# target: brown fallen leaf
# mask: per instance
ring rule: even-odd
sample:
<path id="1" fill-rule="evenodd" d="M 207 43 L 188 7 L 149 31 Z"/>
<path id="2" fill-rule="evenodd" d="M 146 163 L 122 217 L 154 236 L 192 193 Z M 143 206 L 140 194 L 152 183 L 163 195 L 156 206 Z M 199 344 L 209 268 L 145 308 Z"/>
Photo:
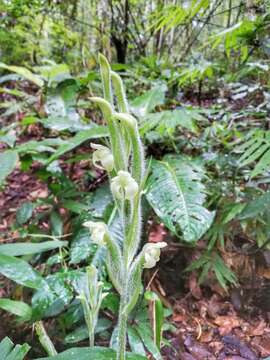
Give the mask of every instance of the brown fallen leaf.
<path id="1" fill-rule="evenodd" d="M 227 335 L 231 333 L 232 329 L 233 329 L 240 326 L 240 321 L 237 317 L 229 316 L 218 316 L 214 321 L 215 324 L 219 326 L 219 332 L 221 336 Z"/>
<path id="2" fill-rule="evenodd" d="M 200 340 L 200 342 L 204 343 L 208 343 L 212 341 L 213 337 L 213 329 L 208 330 L 210 331 L 203 331 L 201 336 L 199 340 Z"/>
<path id="3" fill-rule="evenodd" d="M 267 327 L 267 326 L 266 322 L 262 319 L 258 324 L 253 327 L 249 328 L 248 335 L 251 336 L 259 336 L 263 335 Z"/>
<path id="4" fill-rule="evenodd" d="M 208 350 L 206 347 L 193 340 L 189 335 L 184 342 L 185 348 L 189 351 L 192 356 L 198 360 L 203 360 L 207 359 L 210 360 L 214 360 L 215 358 Z"/>
<path id="5" fill-rule="evenodd" d="M 202 297 L 202 292 L 200 286 L 198 284 L 197 277 L 194 271 L 190 275 L 188 280 L 189 286 L 190 291 L 192 295 L 196 300 L 200 300 Z"/>
<path id="6" fill-rule="evenodd" d="M 182 352 L 184 353 L 180 353 L 179 356 L 180 356 L 179 359 L 182 360 L 198 360 L 195 358 L 190 354 L 186 352 Z"/>
<path id="7" fill-rule="evenodd" d="M 222 342 L 218 341 L 213 341 L 211 342 L 210 342 L 209 346 L 213 351 L 215 355 L 218 355 L 224 346 Z"/>

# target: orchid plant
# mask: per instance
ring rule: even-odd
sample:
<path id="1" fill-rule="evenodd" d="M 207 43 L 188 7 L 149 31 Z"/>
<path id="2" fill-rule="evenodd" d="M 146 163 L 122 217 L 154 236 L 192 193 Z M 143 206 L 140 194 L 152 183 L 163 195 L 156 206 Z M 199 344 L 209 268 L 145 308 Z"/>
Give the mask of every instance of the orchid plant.
<path id="1" fill-rule="evenodd" d="M 110 181 L 111 191 L 115 201 L 122 224 L 123 234 L 123 241 L 121 245 L 114 239 L 105 223 L 90 221 L 84 224 L 90 231 L 92 240 L 96 245 L 107 248 L 106 263 L 108 273 L 113 284 L 120 296 L 120 303 L 117 333 L 117 360 L 126 360 L 126 334 L 128 317 L 135 305 L 142 290 L 141 279 L 143 268 L 153 268 L 159 260 L 161 248 L 165 247 L 167 243 L 148 243 L 140 251 L 140 245 L 142 225 L 141 218 L 141 199 L 146 179 L 146 172 L 143 146 L 140 137 L 136 118 L 130 114 L 123 84 L 119 75 L 111 70 L 109 63 L 103 55 L 99 55 L 99 61 L 103 87 L 104 98 L 94 97 L 90 99 L 98 105 L 108 126 L 110 143 L 108 147 L 97 144 L 90 144 L 94 150 L 93 157 L 94 165 L 107 171 Z M 114 104 L 114 95 L 116 100 Z"/>

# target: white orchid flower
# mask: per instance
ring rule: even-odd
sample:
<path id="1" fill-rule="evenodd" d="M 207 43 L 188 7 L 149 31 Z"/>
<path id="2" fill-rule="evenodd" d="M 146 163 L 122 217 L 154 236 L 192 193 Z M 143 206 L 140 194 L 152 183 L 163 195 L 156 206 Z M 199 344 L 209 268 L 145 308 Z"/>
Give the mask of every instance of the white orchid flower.
<path id="1" fill-rule="evenodd" d="M 89 230 L 91 234 L 91 238 L 94 243 L 100 246 L 106 245 L 105 236 L 108 232 L 108 229 L 106 224 L 102 222 L 98 222 L 88 221 L 84 223 L 83 222 L 83 226 L 87 227 Z"/>
<path id="2" fill-rule="evenodd" d="M 136 195 L 138 193 L 139 187 L 137 183 L 132 177 L 129 172 L 128 172 L 121 170 L 119 170 L 117 176 L 112 179 L 111 182 L 111 190 L 113 194 L 115 197 L 120 199 L 124 198 L 130 200 L 132 200 Z"/>
<path id="3" fill-rule="evenodd" d="M 93 154 L 93 163 L 97 168 L 104 169 L 109 172 L 113 170 L 114 166 L 114 159 L 110 149 L 108 147 L 98 144 L 91 143 L 91 147 L 96 150 Z"/>
<path id="4" fill-rule="evenodd" d="M 163 242 L 160 242 L 156 243 L 149 243 L 144 246 L 143 250 L 145 259 L 144 268 L 145 268 L 149 269 L 154 267 L 159 260 L 160 258 L 161 248 L 163 248 L 167 246 L 167 243 Z"/>

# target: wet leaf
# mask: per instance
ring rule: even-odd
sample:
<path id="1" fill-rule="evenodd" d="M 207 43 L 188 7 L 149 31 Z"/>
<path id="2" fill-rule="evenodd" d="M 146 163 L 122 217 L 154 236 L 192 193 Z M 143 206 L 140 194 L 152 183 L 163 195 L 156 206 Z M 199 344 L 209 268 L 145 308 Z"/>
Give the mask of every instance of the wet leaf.
<path id="1" fill-rule="evenodd" d="M 9 255 L 0 254 L 0 273 L 10 279 L 21 285 L 32 288 L 37 289 L 47 284 L 38 272 L 37 272 L 25 261 Z"/>

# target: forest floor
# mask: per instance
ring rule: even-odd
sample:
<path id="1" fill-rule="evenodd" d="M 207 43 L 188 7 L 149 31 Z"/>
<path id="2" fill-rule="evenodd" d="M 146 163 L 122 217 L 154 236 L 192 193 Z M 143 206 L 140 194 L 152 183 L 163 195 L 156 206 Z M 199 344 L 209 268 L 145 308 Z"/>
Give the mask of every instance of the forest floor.
<path id="1" fill-rule="evenodd" d="M 240 252 L 237 248 L 227 243 L 226 250 L 220 249 L 227 263 L 231 264 L 239 278 L 239 286 L 226 292 L 217 282 L 214 278 L 209 277 L 205 283 L 199 285 L 197 276 L 194 272 L 189 273 L 183 272 L 189 260 L 196 258 L 205 245 L 199 242 L 195 250 L 180 244 L 166 231 L 162 224 L 153 223 L 149 229 L 149 241 L 155 242 L 166 241 L 168 246 L 163 253 L 158 268 L 145 272 L 144 281 L 146 287 L 158 293 L 165 307 L 171 309 L 172 315 L 166 319 L 166 325 L 169 330 L 165 331 L 164 336 L 169 344 L 163 347 L 162 352 L 164 359 L 169 360 L 181 359 L 186 360 L 222 359 L 233 360 L 255 360 L 264 359 L 270 356 L 270 251 L 258 252 L 254 254 Z M 13 242 L 20 236 L 12 225 L 15 221 L 16 211 L 25 201 L 33 201 L 48 197 L 48 189 L 45 183 L 36 178 L 34 168 L 39 165 L 34 163 L 29 171 L 22 172 L 17 168 L 8 178 L 6 187 L 0 194 L 0 243 Z M 21 342 L 25 341 L 35 347 L 37 343 L 32 327 L 28 325 L 17 324 L 12 316 L 1 312 L 0 337 L 10 336 L 13 341 Z M 14 295 L 14 288 L 11 282 L 1 277 L 0 282 L 0 297 L 7 297 L 11 295 L 19 299 L 21 295 L 22 289 L 17 289 Z M 70 165 L 64 169 L 81 188 L 85 185 L 79 183 L 84 171 L 84 162 L 80 161 L 77 165 Z M 42 135 L 38 126 L 32 125 L 28 127 L 27 140 L 32 139 L 36 140 Z M 48 327 L 53 326 L 53 320 L 49 320 L 44 323 Z M 44 221 L 40 226 L 46 229 L 49 225 Z M 41 207 L 34 210 L 40 212 L 47 210 Z M 93 184 L 88 185 L 84 190 L 88 191 Z M 31 353 L 40 354 L 38 349 Z"/>
<path id="2" fill-rule="evenodd" d="M 227 260 L 233 262 L 235 267 L 242 271 L 241 279 L 246 278 L 238 288 L 225 292 L 214 279 L 209 278 L 206 284 L 199 286 L 195 273 L 184 273 L 183 270 L 186 265 L 187 258 L 195 258 L 200 246 L 196 250 L 184 247 L 175 241 L 161 224 L 153 224 L 149 230 L 149 241 L 167 241 L 169 245 L 164 251 L 158 268 L 145 274 L 145 285 L 159 294 L 164 305 L 172 310 L 172 315 L 165 321 L 174 326 L 174 330 L 166 331 L 165 338 L 170 341 L 171 346 L 165 346 L 162 352 L 166 360 L 180 359 L 187 360 L 200 359 L 255 360 L 265 358 L 270 355 L 270 328 L 269 324 L 270 280 L 270 269 L 264 266 L 260 266 L 255 269 L 251 257 L 233 251 L 226 253 Z M 31 170 L 25 173 L 15 170 L 9 177 L 5 189 L 0 195 L 1 220 L 0 230 L 3 235 L 0 238 L 1 243 L 15 241 L 18 235 L 12 228 L 18 207 L 25 201 L 31 201 L 48 196 L 48 189 L 44 183 L 35 178 Z M 14 319 L 9 316 L 2 314 L 2 321 L 0 327 L 0 337 L 9 336 L 16 341 L 29 341 L 33 343 L 33 334 L 31 326 L 22 327 L 15 324 Z M 8 297 L 13 290 L 11 282 L 1 278 L 0 297 Z M 73 179 L 79 178 L 83 169 L 78 167 L 73 175 Z M 47 224 L 43 223 L 45 229 Z"/>

